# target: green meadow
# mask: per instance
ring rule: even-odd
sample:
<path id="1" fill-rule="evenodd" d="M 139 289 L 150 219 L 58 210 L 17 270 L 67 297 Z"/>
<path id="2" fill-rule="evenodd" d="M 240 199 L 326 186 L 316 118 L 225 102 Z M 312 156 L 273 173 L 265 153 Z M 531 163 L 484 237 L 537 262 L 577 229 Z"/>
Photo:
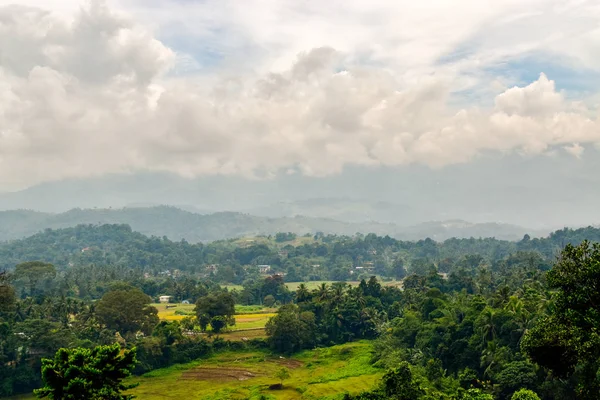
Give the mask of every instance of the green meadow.
<path id="1" fill-rule="evenodd" d="M 143 400 L 174 399 L 222 400 L 237 399 L 311 399 L 338 399 L 345 393 L 357 393 L 373 387 L 382 375 L 382 371 L 371 366 L 372 350 L 370 342 L 363 341 L 331 347 L 304 351 L 289 359 L 272 355 L 267 352 L 255 351 L 218 353 L 211 357 L 190 363 L 152 371 L 140 377 L 131 378 L 131 382 L 139 382 L 139 386 L 128 392 Z M 282 389 L 270 389 L 271 385 L 279 383 L 274 374 L 282 368 L 288 368 L 291 377 L 285 380 Z"/>

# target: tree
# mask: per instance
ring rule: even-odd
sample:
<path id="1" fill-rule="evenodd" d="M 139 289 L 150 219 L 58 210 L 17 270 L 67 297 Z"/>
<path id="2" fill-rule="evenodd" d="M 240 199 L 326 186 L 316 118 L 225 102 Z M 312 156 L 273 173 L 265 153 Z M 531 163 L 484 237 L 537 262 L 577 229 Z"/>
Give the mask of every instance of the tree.
<path id="1" fill-rule="evenodd" d="M 494 379 L 497 383 L 501 399 L 506 399 L 516 390 L 522 388 L 530 388 L 535 387 L 537 379 L 534 365 L 528 362 L 522 361 L 515 361 L 504 365 L 502 371 L 495 375 Z"/>
<path id="2" fill-rule="evenodd" d="M 266 325 L 266 330 L 271 347 L 276 351 L 282 353 L 291 353 L 304 348 L 309 348 L 315 343 L 316 327 L 314 314 L 308 311 L 300 313 L 298 307 L 294 305 L 285 305 L 280 308 L 276 316 L 270 318 Z"/>
<path id="3" fill-rule="evenodd" d="M 298 287 L 296 291 L 296 303 L 302 303 L 310 301 L 312 299 L 311 295 L 306 286 L 303 282 Z"/>
<path id="4" fill-rule="evenodd" d="M 600 243 L 592 244 L 585 241 L 578 246 L 567 245 L 556 264 L 548 274 L 548 285 L 556 291 L 554 310 L 548 317 L 542 319 L 529 331 L 524 335 L 521 345 L 522 349 L 537 363 L 552 370 L 555 375 L 564 378 L 573 377 L 577 380 L 576 399 L 596 399 L 600 389 L 600 377 L 598 373 L 600 366 L 600 336 L 597 331 L 600 324 L 600 254 Z"/>
<path id="5" fill-rule="evenodd" d="M 276 372 L 275 376 L 280 382 L 281 386 L 283 386 L 284 379 L 285 380 L 290 378 L 290 374 L 288 369 L 284 367 L 285 368 L 282 368 Z"/>
<path id="6" fill-rule="evenodd" d="M 15 303 L 15 292 L 13 288 L 9 283 L 8 277 L 6 273 L 2 271 L 0 274 L 0 313 L 5 312 L 12 311 L 14 307 Z"/>
<path id="7" fill-rule="evenodd" d="M 460 400 L 494 400 L 494 397 L 492 395 L 484 393 L 481 390 L 477 389 L 471 389 L 464 391 L 459 397 Z"/>
<path id="8" fill-rule="evenodd" d="M 398 367 L 388 371 L 384 374 L 380 386 L 376 389 L 370 392 L 364 392 L 357 396 L 345 395 L 343 400 L 418 400 L 424 397 L 425 392 L 414 379 L 408 363 L 404 360 Z"/>
<path id="9" fill-rule="evenodd" d="M 530 390 L 526 389 L 520 389 L 520 390 L 516 392 L 512 395 L 511 400 L 540 400 L 539 396 L 534 392 Z"/>
<path id="10" fill-rule="evenodd" d="M 213 332 L 216 333 L 220 333 L 223 329 L 227 327 L 228 323 L 228 319 L 226 317 L 222 316 L 216 316 L 211 318 L 210 323 Z"/>
<path id="11" fill-rule="evenodd" d="M 398 280 L 403 279 L 407 274 L 407 272 L 404 265 L 404 261 L 401 257 L 397 257 L 392 266 L 391 273 L 394 278 Z"/>
<path id="12" fill-rule="evenodd" d="M 264 297 L 263 301 L 263 305 L 267 307 L 273 307 L 276 301 L 273 295 L 268 295 Z"/>
<path id="13" fill-rule="evenodd" d="M 55 267 L 51 264 L 38 261 L 30 261 L 32 262 L 27 262 L 16 265 L 14 273 L 14 279 L 22 279 L 27 281 L 29 288 L 29 295 L 34 296 L 37 284 L 41 280 L 54 277 L 56 273 Z"/>
<path id="14" fill-rule="evenodd" d="M 224 328 L 229 325 L 234 325 L 235 321 L 234 317 L 235 311 L 235 301 L 232 295 L 228 292 L 221 292 L 217 294 L 213 293 L 198 299 L 195 310 L 197 317 L 202 329 L 205 330 L 208 323 L 210 323 L 214 331 L 218 333 Z"/>
<path id="15" fill-rule="evenodd" d="M 98 400 L 131 400 L 133 396 L 121 393 L 137 385 L 124 385 L 122 381 L 130 375 L 136 363 L 135 349 L 122 351 L 118 343 L 110 346 L 99 346 L 92 349 L 79 348 L 61 349 L 56 353 L 54 359 L 42 359 L 42 376 L 45 386 L 34 391 L 38 398 L 48 398 L 54 400 L 79 400 L 83 399 Z"/>
<path id="16" fill-rule="evenodd" d="M 390 399 L 403 400 L 416 400 L 423 396 L 423 391 L 419 385 L 414 381 L 408 362 L 401 362 L 399 366 L 387 372 L 382 379 L 382 387 L 383 391 Z"/>
<path id="17" fill-rule="evenodd" d="M 121 289 L 107 292 L 97 304 L 96 311 L 99 320 L 109 328 L 117 331 L 124 335 L 141 331 L 146 334 L 150 334 L 159 321 L 157 309 L 150 305 L 151 298 L 138 289 Z"/>

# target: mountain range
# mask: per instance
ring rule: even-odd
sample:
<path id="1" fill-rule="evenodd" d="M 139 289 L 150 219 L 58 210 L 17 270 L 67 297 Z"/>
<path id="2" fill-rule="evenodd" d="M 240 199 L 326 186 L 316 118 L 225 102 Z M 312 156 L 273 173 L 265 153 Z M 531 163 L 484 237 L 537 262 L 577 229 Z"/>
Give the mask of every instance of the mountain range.
<path id="1" fill-rule="evenodd" d="M 389 235 L 398 239 L 415 240 L 430 238 L 439 241 L 452 237 L 495 237 L 499 239 L 514 240 L 521 239 L 525 233 L 535 236 L 541 236 L 548 232 L 535 232 L 515 225 L 491 223 L 476 224 L 458 220 L 426 223 L 405 227 L 392 223 L 370 222 L 345 222 L 329 218 L 300 216 L 289 217 L 285 216 L 272 218 L 236 212 L 222 212 L 207 214 L 201 214 L 167 206 L 133 207 L 117 209 L 73 209 L 63 213 L 53 213 L 24 210 L 0 211 L 0 240 L 4 241 L 22 238 L 31 235 L 48 228 L 55 229 L 70 227 L 82 224 L 127 224 L 134 230 L 147 235 L 166 236 L 173 240 L 186 240 L 192 242 L 204 242 L 230 238 L 274 234 L 278 232 L 292 232 L 300 235 L 319 232 L 344 235 L 375 233 L 379 235 Z"/>

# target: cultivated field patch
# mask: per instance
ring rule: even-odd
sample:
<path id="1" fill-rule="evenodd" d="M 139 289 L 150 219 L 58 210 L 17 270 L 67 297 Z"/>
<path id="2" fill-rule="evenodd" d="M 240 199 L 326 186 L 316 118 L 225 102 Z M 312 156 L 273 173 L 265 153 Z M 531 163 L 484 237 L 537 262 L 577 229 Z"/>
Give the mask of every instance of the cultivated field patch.
<path id="1" fill-rule="evenodd" d="M 371 365 L 372 350 L 370 342 L 363 341 L 333 347 L 304 351 L 291 358 L 272 355 L 267 352 L 249 351 L 219 353 L 210 358 L 191 363 L 153 371 L 141 377 L 131 378 L 132 382 L 141 382 L 138 387 L 130 391 L 141 400 L 178 399 L 219 400 L 240 399 L 258 399 L 264 396 L 269 399 L 284 400 L 300 400 L 335 399 L 344 393 L 356 393 L 369 389 L 378 382 L 383 372 Z M 272 386 L 279 383 L 275 375 L 283 367 L 288 368 L 291 377 L 284 381 L 283 390 L 272 390 Z"/>

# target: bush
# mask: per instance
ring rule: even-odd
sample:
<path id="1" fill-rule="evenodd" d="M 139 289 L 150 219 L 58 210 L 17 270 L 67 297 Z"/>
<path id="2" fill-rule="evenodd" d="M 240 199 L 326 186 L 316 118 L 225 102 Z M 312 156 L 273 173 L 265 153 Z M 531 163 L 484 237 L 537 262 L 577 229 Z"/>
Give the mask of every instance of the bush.
<path id="1" fill-rule="evenodd" d="M 519 391 L 515 392 L 511 398 L 511 400 L 540 400 L 539 396 L 534 392 L 530 390 L 526 389 L 520 389 Z"/>

